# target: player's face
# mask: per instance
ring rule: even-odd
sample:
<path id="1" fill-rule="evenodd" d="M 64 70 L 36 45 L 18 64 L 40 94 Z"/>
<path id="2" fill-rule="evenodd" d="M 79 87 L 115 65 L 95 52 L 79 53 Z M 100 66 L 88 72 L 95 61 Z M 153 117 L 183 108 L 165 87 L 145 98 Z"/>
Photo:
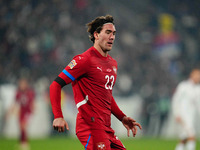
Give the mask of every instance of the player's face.
<path id="1" fill-rule="evenodd" d="M 193 79 L 196 84 L 198 84 L 200 81 L 200 71 L 195 71 L 193 74 Z"/>
<path id="2" fill-rule="evenodd" d="M 102 29 L 100 33 L 98 33 L 97 43 L 101 49 L 105 52 L 106 51 L 110 51 L 112 48 L 115 38 L 116 31 L 115 27 L 112 23 L 108 23 L 108 24 L 103 25 Z"/>
<path id="3" fill-rule="evenodd" d="M 21 79 L 19 82 L 19 88 L 21 91 L 25 91 L 28 87 L 28 83 L 25 79 Z"/>

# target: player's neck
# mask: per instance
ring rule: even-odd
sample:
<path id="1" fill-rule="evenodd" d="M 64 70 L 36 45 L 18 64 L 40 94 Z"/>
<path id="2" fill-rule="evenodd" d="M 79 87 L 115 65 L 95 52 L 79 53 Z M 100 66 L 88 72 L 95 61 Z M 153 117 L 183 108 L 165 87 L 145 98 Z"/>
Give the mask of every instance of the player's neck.
<path id="1" fill-rule="evenodd" d="M 104 57 L 107 57 L 108 55 L 108 51 L 105 51 L 100 47 L 94 44 L 94 48 Z"/>

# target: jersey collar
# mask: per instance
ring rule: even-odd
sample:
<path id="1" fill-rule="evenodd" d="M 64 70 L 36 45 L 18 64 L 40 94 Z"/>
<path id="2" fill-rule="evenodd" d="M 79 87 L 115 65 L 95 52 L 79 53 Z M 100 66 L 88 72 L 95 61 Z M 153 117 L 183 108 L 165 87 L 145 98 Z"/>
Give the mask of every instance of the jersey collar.
<path id="1" fill-rule="evenodd" d="M 108 60 L 110 56 L 109 53 L 107 57 L 102 56 L 96 48 L 92 46 L 91 49 L 95 51 L 94 52 L 98 55 L 97 56 L 101 58 L 101 59 Z"/>

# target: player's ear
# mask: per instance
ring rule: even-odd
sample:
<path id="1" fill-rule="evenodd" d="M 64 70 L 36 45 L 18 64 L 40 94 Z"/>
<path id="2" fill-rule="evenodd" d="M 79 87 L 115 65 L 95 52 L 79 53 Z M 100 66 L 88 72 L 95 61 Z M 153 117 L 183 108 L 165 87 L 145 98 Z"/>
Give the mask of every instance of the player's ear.
<path id="1" fill-rule="evenodd" d="M 99 35 L 95 30 L 94 35 L 95 39 L 98 40 L 99 39 Z"/>

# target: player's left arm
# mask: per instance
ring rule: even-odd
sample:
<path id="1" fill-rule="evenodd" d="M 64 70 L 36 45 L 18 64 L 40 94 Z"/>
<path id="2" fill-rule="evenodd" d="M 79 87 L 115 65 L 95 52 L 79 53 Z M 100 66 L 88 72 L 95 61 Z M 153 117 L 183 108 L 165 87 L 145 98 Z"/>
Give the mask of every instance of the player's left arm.
<path id="1" fill-rule="evenodd" d="M 128 117 L 121 111 L 113 97 L 112 96 L 111 105 L 111 113 L 122 122 L 124 126 L 127 130 L 127 134 L 129 137 L 130 133 L 130 129 L 132 131 L 134 138 L 137 133 L 137 128 L 138 126 L 141 130 L 142 128 L 142 126 L 133 119 L 130 117 Z"/>
<path id="2" fill-rule="evenodd" d="M 112 96 L 111 105 L 111 113 L 117 118 L 121 121 L 122 121 L 123 117 L 126 116 L 120 109 L 117 104 L 113 97 Z"/>
<path id="3" fill-rule="evenodd" d="M 131 130 L 134 137 L 135 137 L 135 136 L 137 133 L 137 128 L 138 126 L 141 130 L 142 128 L 142 127 L 139 123 L 135 122 L 137 121 L 135 120 L 130 117 L 124 116 L 122 120 L 122 122 L 124 126 L 127 130 L 127 135 L 129 138 L 130 134 L 130 130 Z"/>

